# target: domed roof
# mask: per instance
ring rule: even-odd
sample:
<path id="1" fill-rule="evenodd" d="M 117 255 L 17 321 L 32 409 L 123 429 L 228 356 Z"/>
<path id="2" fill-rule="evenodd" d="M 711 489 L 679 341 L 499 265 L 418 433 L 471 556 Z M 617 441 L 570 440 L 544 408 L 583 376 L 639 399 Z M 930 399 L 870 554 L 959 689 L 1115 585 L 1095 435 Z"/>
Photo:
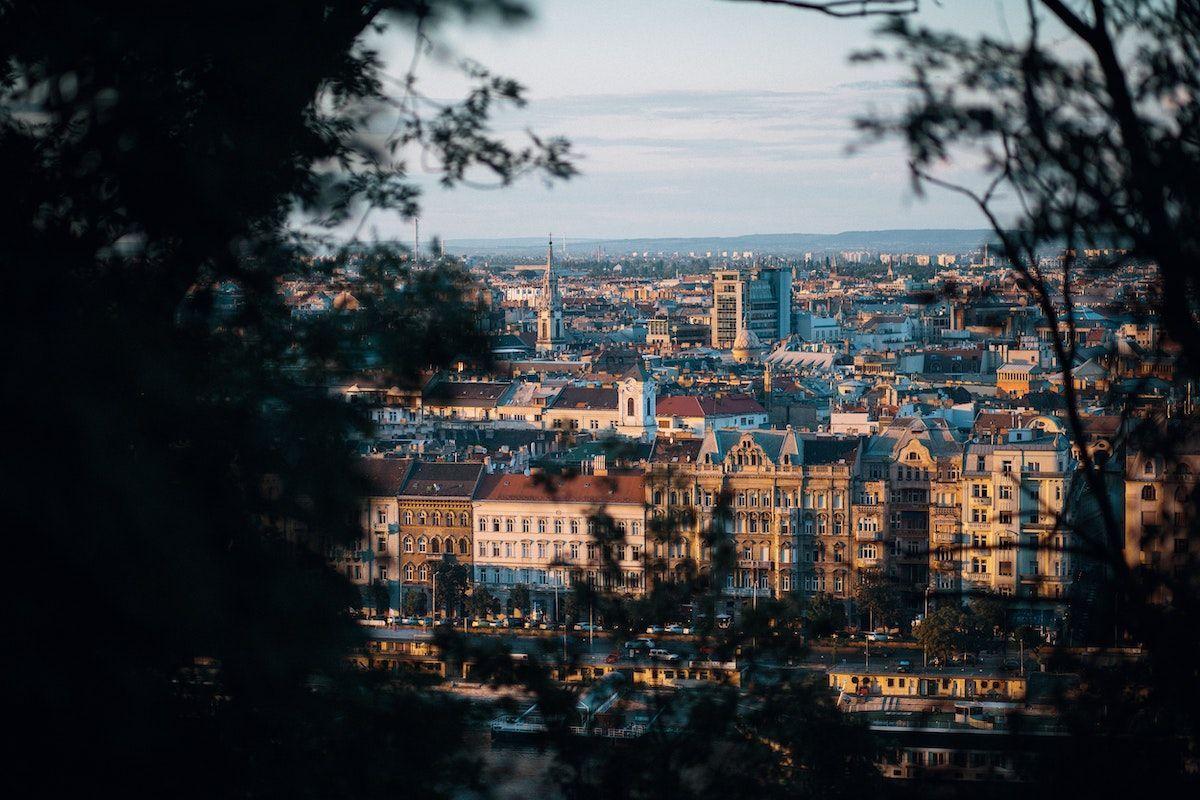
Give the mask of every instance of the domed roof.
<path id="1" fill-rule="evenodd" d="M 738 333 L 731 348 L 735 350 L 741 349 L 745 350 L 752 349 L 759 349 L 763 346 L 758 336 L 749 328 L 743 327 Z"/>
<path id="2" fill-rule="evenodd" d="M 736 336 L 731 349 L 735 361 L 745 362 L 759 357 L 765 349 L 757 335 L 748 328 L 743 326 Z"/>

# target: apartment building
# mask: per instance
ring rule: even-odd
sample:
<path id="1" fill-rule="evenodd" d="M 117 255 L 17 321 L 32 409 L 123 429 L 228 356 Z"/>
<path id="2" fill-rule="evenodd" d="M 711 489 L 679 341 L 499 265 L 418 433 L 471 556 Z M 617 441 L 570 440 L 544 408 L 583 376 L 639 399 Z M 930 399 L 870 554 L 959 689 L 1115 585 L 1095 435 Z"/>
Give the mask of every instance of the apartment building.
<path id="1" fill-rule="evenodd" d="M 962 588 L 965 593 L 985 591 L 1021 598 L 1061 598 L 1069 583 L 1072 571 L 1071 533 L 1062 522 L 1063 501 L 1074 466 L 1068 439 L 1060 433 L 1029 428 L 1013 428 L 1002 438 L 969 442 L 965 448 L 962 483 Z"/>
<path id="2" fill-rule="evenodd" d="M 694 569 L 714 569 L 713 543 L 728 542 L 733 551 L 727 571 L 717 576 L 728 596 L 747 599 L 776 596 L 795 591 L 828 592 L 847 600 L 851 591 L 850 516 L 851 487 L 860 441 L 857 437 L 803 436 L 789 429 L 782 431 L 752 431 L 716 430 L 707 432 L 694 461 L 661 467 L 648 478 L 652 533 L 662 530 L 671 532 L 667 540 L 654 536 L 648 557 L 658 560 L 657 573 L 674 580 Z"/>
<path id="3" fill-rule="evenodd" d="M 896 417 L 869 441 L 864 452 L 858 496 L 870 501 L 856 504 L 856 533 L 866 538 L 859 539 L 860 569 L 879 568 L 909 592 L 912 603 L 929 588 L 951 591 L 957 588 L 957 578 L 946 577 L 955 561 L 958 526 L 958 482 L 961 468 L 962 444 L 943 418 Z"/>
<path id="4" fill-rule="evenodd" d="M 483 464 L 473 462 L 416 462 L 395 495 L 398 518 L 397 534 L 392 541 L 391 557 L 396 565 L 399 584 L 398 608 L 404 608 L 404 597 L 411 593 L 419 594 L 418 608 L 433 609 L 433 575 L 442 563 L 453 561 L 470 564 L 472 534 L 471 515 L 474 490 L 483 472 Z"/>
<path id="5" fill-rule="evenodd" d="M 360 460 L 357 465 L 358 477 L 364 482 L 366 494 L 360 500 L 360 522 L 362 537 L 356 549 L 336 548 L 332 559 L 334 567 L 361 589 L 363 608 L 373 608 L 379 613 L 385 614 L 400 607 L 397 559 L 396 554 L 401 516 L 398 498 L 399 491 L 412 469 L 413 461 L 406 459 L 369 458 Z M 381 585 L 387 592 L 389 608 L 378 608 L 374 590 L 375 583 Z"/>
<path id="6" fill-rule="evenodd" d="M 593 474 L 559 478 L 551 476 L 499 474 L 482 477 L 472 501 L 474 520 L 474 582 L 506 600 L 514 586 L 525 585 L 538 609 L 553 614 L 558 594 L 579 581 L 626 594 L 640 594 L 645 588 L 643 553 L 645 545 L 645 482 L 642 474 Z M 596 526 L 611 526 L 607 532 L 618 535 L 619 541 L 612 542 L 607 558 L 599 550 Z"/>
<path id="7" fill-rule="evenodd" d="M 1192 532 L 1195 521 L 1195 495 L 1200 465 L 1200 443 L 1188 442 L 1179 447 L 1170 462 L 1158 455 L 1131 449 L 1126 455 L 1124 465 L 1124 559 L 1132 567 L 1152 570 L 1164 577 L 1178 578 L 1200 558 L 1200 544 Z"/>

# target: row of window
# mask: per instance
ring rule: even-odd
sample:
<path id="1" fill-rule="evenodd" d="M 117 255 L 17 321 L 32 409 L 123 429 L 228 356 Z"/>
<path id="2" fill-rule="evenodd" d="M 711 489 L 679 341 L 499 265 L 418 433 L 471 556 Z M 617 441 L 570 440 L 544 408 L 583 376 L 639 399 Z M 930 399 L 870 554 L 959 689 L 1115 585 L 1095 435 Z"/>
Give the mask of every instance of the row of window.
<path id="1" fill-rule="evenodd" d="M 478 583 L 502 586 L 526 585 L 541 589 L 571 586 L 575 579 L 570 571 L 523 568 L 476 566 L 475 571 L 475 579 Z M 618 573 L 616 583 L 610 582 L 608 576 L 594 571 L 580 573 L 581 578 L 589 585 L 607 588 L 632 589 L 645 588 L 645 579 L 641 573 L 633 571 L 623 571 Z"/>
<path id="2" fill-rule="evenodd" d="M 469 555 L 470 551 L 468 539 L 464 537 L 458 539 L 456 548 L 455 540 L 450 537 L 443 538 L 420 536 L 419 537 L 405 536 L 402 542 L 402 551 L 407 554 L 416 553 L 437 555 L 448 554 L 454 554 L 456 550 L 459 555 Z M 381 545 L 380 550 L 384 549 Z"/>
<path id="3" fill-rule="evenodd" d="M 525 534 L 533 533 L 535 528 L 537 533 L 546 534 L 549 527 L 555 535 L 567 532 L 573 535 L 579 535 L 584 528 L 590 536 L 595 533 L 595 521 L 590 518 L 585 519 L 571 518 L 565 521 L 560 517 L 549 519 L 544 517 L 532 518 L 526 517 L 518 519 L 511 517 L 479 517 L 477 524 L 477 532 L 514 533 L 519 532 Z M 620 531 L 636 537 L 642 533 L 641 521 L 614 520 L 615 527 Z"/>
<path id="4" fill-rule="evenodd" d="M 469 513 L 465 511 L 456 513 L 448 510 L 443 512 L 436 510 L 430 512 L 405 510 L 401 515 L 401 520 L 404 525 L 411 525 L 415 524 L 423 526 L 454 526 L 457 518 L 457 526 L 466 528 L 470 526 Z M 375 520 L 377 524 L 387 524 L 389 520 L 388 508 L 384 506 L 377 506 L 375 510 Z"/>
<path id="5" fill-rule="evenodd" d="M 477 544 L 477 557 L 482 558 L 512 558 L 546 560 L 552 556 L 554 560 L 562 560 L 566 558 L 572 561 L 578 561 L 583 553 L 588 561 L 597 561 L 600 546 L 594 542 L 566 542 L 524 541 L 520 542 L 485 540 L 479 540 Z M 636 545 L 613 544 L 609 546 L 609 557 L 615 561 L 638 561 L 641 557 L 641 547 Z"/>

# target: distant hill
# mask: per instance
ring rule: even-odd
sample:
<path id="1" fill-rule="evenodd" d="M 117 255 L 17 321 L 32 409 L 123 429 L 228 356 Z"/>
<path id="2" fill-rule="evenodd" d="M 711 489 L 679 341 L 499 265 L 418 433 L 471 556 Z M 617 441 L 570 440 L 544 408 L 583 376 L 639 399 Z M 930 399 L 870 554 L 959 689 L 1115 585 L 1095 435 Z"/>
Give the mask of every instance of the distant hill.
<path id="1" fill-rule="evenodd" d="M 615 239 L 593 238 L 571 238 L 567 240 L 568 252 L 580 255 L 593 252 L 599 245 L 609 256 L 618 256 L 635 251 L 666 254 L 694 252 L 701 256 L 708 251 L 753 251 L 757 253 L 785 255 L 853 250 L 932 252 L 943 251 L 958 252 L 979 247 L 995 237 L 988 229 L 895 229 L 868 231 L 849 231 L 831 234 L 752 234 L 729 237 L 674 237 Z M 462 255 L 539 255 L 545 253 L 546 241 L 544 237 L 488 239 L 451 239 L 443 242 L 447 252 Z M 556 239 L 556 254 L 561 243 Z"/>

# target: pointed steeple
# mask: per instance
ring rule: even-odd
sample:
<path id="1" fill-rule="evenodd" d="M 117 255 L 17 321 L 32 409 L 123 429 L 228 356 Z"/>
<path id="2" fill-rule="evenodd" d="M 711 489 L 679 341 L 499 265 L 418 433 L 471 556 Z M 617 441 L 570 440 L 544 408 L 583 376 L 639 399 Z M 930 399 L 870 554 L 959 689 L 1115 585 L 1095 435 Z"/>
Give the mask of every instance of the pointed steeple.
<path id="1" fill-rule="evenodd" d="M 541 296 L 539 300 L 537 350 L 543 353 L 553 352 L 563 345 L 565 338 L 563 329 L 562 312 L 557 277 L 554 273 L 552 233 L 549 239 Z"/>

